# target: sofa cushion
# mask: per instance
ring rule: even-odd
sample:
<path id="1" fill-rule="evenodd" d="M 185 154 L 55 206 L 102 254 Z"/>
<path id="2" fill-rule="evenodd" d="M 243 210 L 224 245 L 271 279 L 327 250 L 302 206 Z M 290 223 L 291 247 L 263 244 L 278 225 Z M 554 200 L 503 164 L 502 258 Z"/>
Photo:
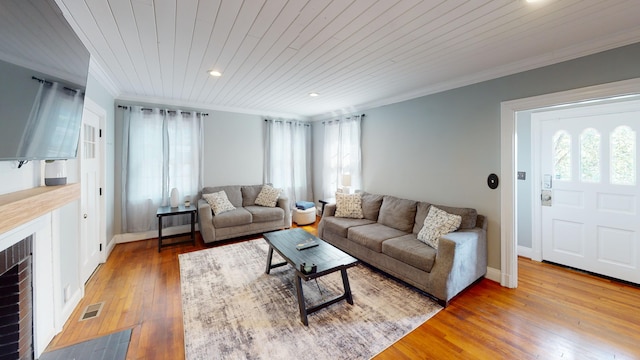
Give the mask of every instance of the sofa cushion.
<path id="1" fill-rule="evenodd" d="M 389 226 L 407 233 L 412 231 L 415 219 L 417 202 L 415 201 L 397 198 L 392 196 L 384 196 L 377 222 Z"/>
<path id="2" fill-rule="evenodd" d="M 203 194 L 203 197 L 207 202 L 210 206 L 214 214 L 215 215 L 219 215 L 225 212 L 230 211 L 236 209 L 230 201 L 229 201 L 225 191 L 220 191 L 218 192 Z"/>
<path id="3" fill-rule="evenodd" d="M 365 219 L 339 218 L 332 216 L 328 217 L 323 217 L 324 227 L 324 232 L 330 232 L 344 238 L 347 238 L 348 229 L 355 226 L 360 226 L 374 223 L 373 221 Z"/>
<path id="4" fill-rule="evenodd" d="M 410 234 L 384 241 L 382 245 L 382 253 L 387 255 L 402 262 L 427 272 L 430 272 L 434 264 L 437 252 L 435 249 L 418 240 L 414 234 Z"/>
<path id="5" fill-rule="evenodd" d="M 255 205 L 255 201 L 263 186 L 264 185 L 246 185 L 241 187 L 241 192 L 243 201 L 242 202 L 242 206 L 246 206 Z"/>
<path id="6" fill-rule="evenodd" d="M 237 208 L 242 206 L 242 200 L 241 185 L 235 185 L 231 186 L 225 186 L 207 187 L 203 187 L 202 194 L 217 192 L 224 190 L 230 202 Z"/>
<path id="7" fill-rule="evenodd" d="M 347 238 L 352 241 L 368 248 L 377 252 L 382 252 L 382 244 L 385 240 L 404 235 L 407 233 L 378 223 L 371 224 L 353 227 L 349 228 Z"/>
<path id="8" fill-rule="evenodd" d="M 277 207 L 268 207 L 252 205 L 253 206 L 244 206 L 245 209 L 252 214 L 252 220 L 254 223 L 274 221 L 282 220 L 284 217 L 284 209 Z"/>
<path id="9" fill-rule="evenodd" d="M 442 210 L 435 206 L 431 206 L 428 214 L 424 221 L 424 225 L 417 236 L 418 240 L 422 241 L 436 249 L 438 249 L 438 243 L 441 236 L 449 233 L 458 229 L 462 219 L 460 215 L 450 214 Z"/>
<path id="10" fill-rule="evenodd" d="M 424 225 L 424 221 L 428 214 L 431 204 L 427 202 L 418 202 L 417 204 L 416 215 L 414 224 L 413 231 L 414 234 L 418 234 L 423 227 Z"/>
<path id="11" fill-rule="evenodd" d="M 453 207 L 441 205 L 435 205 L 440 209 L 450 214 L 459 215 L 463 218 L 462 219 L 459 229 L 471 229 L 476 227 L 477 219 L 477 213 L 476 209 L 471 208 L 467 208 Z"/>
<path id="12" fill-rule="evenodd" d="M 255 205 L 263 206 L 268 207 L 275 207 L 277 203 L 278 198 L 282 190 L 274 188 L 272 186 L 265 184 L 263 186 L 255 200 Z"/>
<path id="13" fill-rule="evenodd" d="M 336 210 L 334 215 L 335 217 L 352 218 L 360 219 L 364 218 L 362 207 L 362 194 L 358 193 L 352 194 L 336 193 Z"/>
<path id="14" fill-rule="evenodd" d="M 380 208 L 382 204 L 383 199 L 382 195 L 371 194 L 364 192 L 362 194 L 362 209 L 364 218 L 370 220 L 377 221 L 378 219 Z"/>
<path id="15" fill-rule="evenodd" d="M 252 223 L 252 214 L 244 208 L 240 207 L 234 210 L 222 213 L 213 217 L 213 223 L 214 227 L 219 228 L 223 228 L 230 227 L 234 226 L 247 225 Z"/>

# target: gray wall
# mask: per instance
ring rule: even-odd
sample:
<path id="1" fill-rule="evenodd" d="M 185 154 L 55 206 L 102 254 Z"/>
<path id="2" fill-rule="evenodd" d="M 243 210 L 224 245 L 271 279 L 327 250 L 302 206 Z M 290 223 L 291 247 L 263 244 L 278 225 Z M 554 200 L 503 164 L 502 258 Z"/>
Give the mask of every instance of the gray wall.
<path id="1" fill-rule="evenodd" d="M 366 110 L 362 128 L 364 190 L 375 193 L 387 194 L 448 205 L 473 207 L 488 217 L 489 266 L 500 270 L 500 191 L 487 188 L 486 179 L 489 173 L 500 173 L 500 102 L 633 78 L 640 77 L 640 43 L 605 52 L 533 70 L 382 107 Z M 323 137 L 322 125 L 317 121 L 314 125 L 314 150 L 321 149 Z M 321 193 L 321 172 L 316 170 L 314 179 L 316 200 Z M 323 156 L 316 151 L 313 168 L 321 169 Z M 528 150 L 518 149 L 519 153 Z"/>

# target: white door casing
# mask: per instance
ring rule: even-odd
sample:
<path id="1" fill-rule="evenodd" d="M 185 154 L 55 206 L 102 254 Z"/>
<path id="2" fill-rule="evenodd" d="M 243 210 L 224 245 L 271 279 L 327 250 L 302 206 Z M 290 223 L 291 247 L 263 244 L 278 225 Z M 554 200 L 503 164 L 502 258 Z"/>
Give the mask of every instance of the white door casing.
<path id="1" fill-rule="evenodd" d="M 102 148 L 101 139 L 99 135 L 101 119 L 104 115 L 96 105 L 87 100 L 84 110 L 79 152 L 78 156 L 81 160 L 81 230 L 80 253 L 81 258 L 80 265 L 81 283 L 85 283 L 103 259 L 101 252 L 102 245 L 101 228 L 101 220 L 104 216 L 101 211 L 101 201 L 99 192 L 101 187 L 101 158 Z"/>
<path id="2" fill-rule="evenodd" d="M 532 122 L 539 122 L 540 142 L 534 142 L 533 152 L 540 155 L 540 193 L 545 192 L 551 196 L 550 206 L 541 206 L 541 259 L 640 284 L 640 246 L 638 236 L 640 229 L 640 189 L 637 185 L 637 158 L 636 135 L 640 127 L 640 100 L 620 101 L 621 102 L 587 105 L 576 108 L 546 111 L 532 114 Z"/>

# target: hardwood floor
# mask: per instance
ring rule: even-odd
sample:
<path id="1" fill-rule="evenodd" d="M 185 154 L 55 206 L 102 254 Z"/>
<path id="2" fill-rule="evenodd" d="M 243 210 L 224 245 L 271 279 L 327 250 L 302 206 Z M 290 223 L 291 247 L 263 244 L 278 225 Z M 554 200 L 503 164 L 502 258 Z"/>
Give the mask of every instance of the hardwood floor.
<path id="1" fill-rule="evenodd" d="M 451 301 L 448 307 L 379 355 L 374 359 L 640 359 L 640 288 L 547 264 L 534 262 L 520 258 L 519 263 L 519 288 L 507 289 L 492 281 L 484 279 Z M 52 350 L 129 328 L 133 329 L 127 359 L 184 359 L 184 349 L 178 259 L 178 254 L 207 248 L 199 238 L 197 246 L 186 245 L 164 248 L 161 253 L 157 253 L 157 239 L 117 245 L 106 263 L 101 266 L 87 283 L 85 297 L 65 325 L 63 331 L 54 338 L 47 350 Z M 104 301 L 103 310 L 98 317 L 83 321 L 78 321 L 86 306 Z M 316 233 L 314 225 L 303 227 L 308 231 Z"/>

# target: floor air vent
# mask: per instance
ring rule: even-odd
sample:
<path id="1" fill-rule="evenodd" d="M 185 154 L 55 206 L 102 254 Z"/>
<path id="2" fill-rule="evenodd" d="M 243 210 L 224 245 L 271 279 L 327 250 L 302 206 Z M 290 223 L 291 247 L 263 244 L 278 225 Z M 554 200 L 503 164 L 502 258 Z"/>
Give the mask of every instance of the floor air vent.
<path id="1" fill-rule="evenodd" d="M 82 321 L 90 319 L 99 316 L 104 304 L 104 302 L 100 302 L 102 303 L 93 304 L 86 307 L 79 321 Z"/>

